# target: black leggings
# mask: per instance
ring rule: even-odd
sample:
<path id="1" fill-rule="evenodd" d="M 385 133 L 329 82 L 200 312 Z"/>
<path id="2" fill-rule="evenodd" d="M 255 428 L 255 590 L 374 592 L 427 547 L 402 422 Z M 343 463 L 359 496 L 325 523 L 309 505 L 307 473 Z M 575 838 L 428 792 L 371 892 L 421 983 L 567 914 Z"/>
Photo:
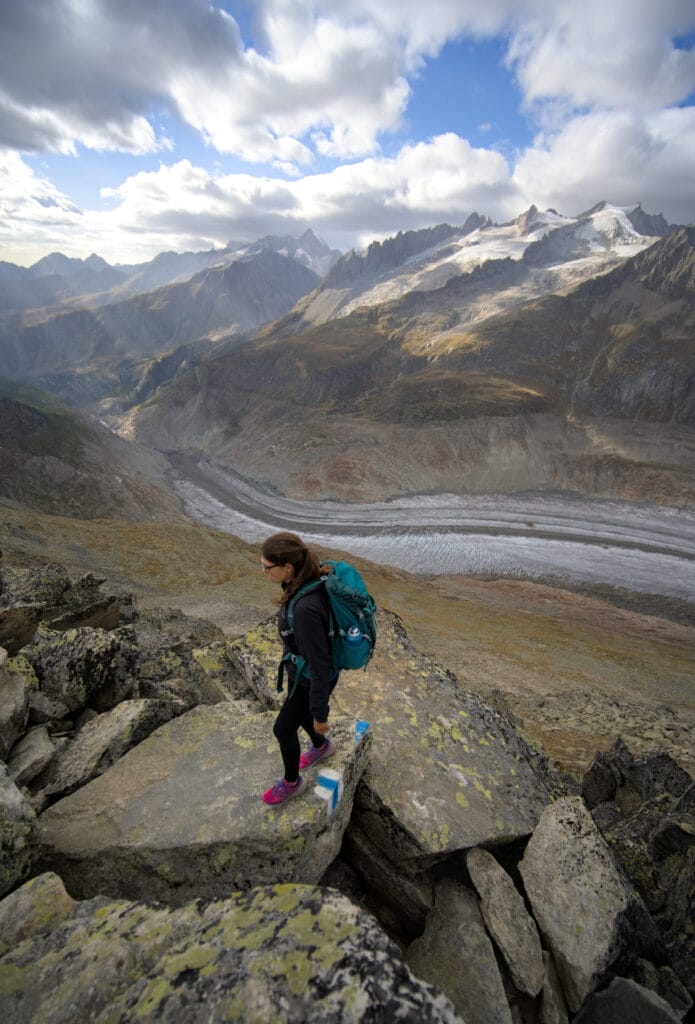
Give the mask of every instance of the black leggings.
<path id="1" fill-rule="evenodd" d="M 316 747 L 322 747 L 327 740 L 327 736 L 314 732 L 313 719 L 309 706 L 309 686 L 298 685 L 292 695 L 287 697 L 280 710 L 274 724 L 273 732 L 279 744 L 284 766 L 284 777 L 287 782 L 295 782 L 299 775 L 299 762 L 301 751 L 298 733 L 299 726 L 309 735 L 312 744 Z M 335 685 L 336 680 L 331 683 L 331 692 Z"/>

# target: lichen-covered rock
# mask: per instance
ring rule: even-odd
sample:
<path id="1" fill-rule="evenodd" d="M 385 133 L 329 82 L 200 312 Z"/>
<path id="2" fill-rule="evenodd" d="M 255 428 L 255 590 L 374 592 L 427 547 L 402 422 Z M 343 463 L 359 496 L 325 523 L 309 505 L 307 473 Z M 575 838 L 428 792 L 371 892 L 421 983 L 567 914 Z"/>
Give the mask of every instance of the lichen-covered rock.
<path id="1" fill-rule="evenodd" d="M 122 702 L 111 710 L 99 715 L 82 727 L 76 736 L 55 759 L 46 773 L 36 781 L 45 799 L 68 795 L 105 771 L 130 749 L 142 741 L 161 725 L 170 720 L 179 711 L 173 701 L 128 700 Z"/>
<path id="2" fill-rule="evenodd" d="M 168 613 L 159 609 L 140 614 L 134 625 L 139 650 L 137 673 L 140 696 L 156 699 L 167 699 L 173 692 L 191 708 L 201 703 L 212 704 L 235 697 L 245 698 L 250 695 L 248 686 L 230 654 L 230 645 L 220 630 L 208 623 L 185 616 L 176 609 Z"/>
<path id="3" fill-rule="evenodd" d="M 44 873 L 30 880 L 0 901 L 0 956 L 26 939 L 47 930 L 70 917 L 75 909 L 75 902 L 65 889 L 61 879 L 53 873 Z"/>
<path id="4" fill-rule="evenodd" d="M 545 810 L 527 846 L 520 868 L 525 888 L 537 923 L 552 952 L 570 1011 L 576 1012 L 590 992 L 606 979 L 611 966 L 629 945 L 637 951 L 654 937 L 654 927 L 640 898 L 619 872 L 611 854 L 580 797 L 569 797 L 557 801 Z"/>
<path id="5" fill-rule="evenodd" d="M 42 606 L 34 603 L 19 603 L 11 606 L 0 608 L 0 644 L 7 650 L 10 655 L 15 655 L 27 644 L 31 642 L 41 618 Z"/>
<path id="6" fill-rule="evenodd" d="M 133 673 L 137 652 L 130 626 L 110 632 L 86 627 L 59 632 L 41 625 L 31 645 L 22 651 L 36 671 L 41 691 L 53 700 L 62 702 L 71 712 L 89 703 L 98 710 L 105 710 L 132 695 L 135 685 Z"/>
<path id="7" fill-rule="evenodd" d="M 379 643 L 366 671 L 344 672 L 332 696 L 331 707 L 351 718 L 369 720 L 374 740 L 370 769 L 358 796 L 354 819 L 400 873 L 416 874 L 443 856 L 478 845 L 512 841 L 530 834 L 550 796 L 531 765 L 529 748 L 506 720 L 471 693 L 461 690 L 451 675 L 415 650 L 409 643 L 396 615 L 379 613 Z M 274 683 L 280 651 L 275 623 L 268 621 L 232 644 L 250 682 L 269 705 L 275 701 Z"/>
<path id="8" fill-rule="evenodd" d="M 436 887 L 434 908 L 428 916 L 424 933 L 409 946 L 406 955 L 406 962 L 417 976 L 435 985 L 448 995 L 457 1010 L 467 1024 L 512 1024 L 512 1017 L 492 945 L 485 930 L 477 898 L 474 893 L 454 881 L 445 880 Z"/>
<path id="9" fill-rule="evenodd" d="M 468 852 L 466 862 L 472 882 L 481 899 L 481 910 L 487 929 L 504 958 L 515 985 L 520 992 L 535 998 L 542 988 L 545 974 L 540 940 L 535 923 L 527 911 L 522 897 L 508 874 L 488 851 L 476 848 Z"/>
<path id="10" fill-rule="evenodd" d="M 26 938 L 0 958 L 0 1017 L 20 1024 L 128 1024 L 134 1020 L 167 1024 L 196 1024 L 200 1021 L 243 1021 L 247 1024 L 392 1024 L 463 1024 L 447 998 L 411 974 L 396 948 L 371 917 L 335 891 L 289 884 L 258 888 L 211 904 L 197 901 L 176 909 L 99 898 L 76 905 L 66 916 L 64 903 L 56 919 L 39 932 L 30 926 Z M 35 882 L 36 898 L 45 903 L 45 894 Z M 24 909 L 23 919 L 31 918 L 30 910 Z"/>
<path id="11" fill-rule="evenodd" d="M 5 567 L 0 571 L 0 608 L 8 607 L 15 603 L 30 602 L 46 606 L 56 606 L 71 585 L 69 575 L 63 566 L 53 563 L 48 563 L 39 568 L 24 569 Z"/>
<path id="12" fill-rule="evenodd" d="M 589 996 L 574 1020 L 574 1024 L 640 1024 L 680 1024 L 680 1018 L 673 1010 L 668 1003 L 657 994 L 631 980 L 616 976 L 605 991 L 594 992 Z"/>
<path id="13" fill-rule="evenodd" d="M 20 657 L 4 658 L 0 670 L 0 759 L 6 760 L 8 753 L 17 739 L 24 731 L 27 725 L 29 714 L 29 702 L 32 691 L 38 684 L 35 674 L 26 659 Z"/>
<path id="14" fill-rule="evenodd" d="M 56 755 L 56 749 L 49 736 L 46 726 L 37 726 L 24 735 L 20 741 L 15 745 L 10 753 L 7 764 L 10 774 L 17 785 L 24 787 L 44 771 Z"/>
<path id="15" fill-rule="evenodd" d="M 664 752 L 635 758 L 623 742 L 618 741 L 611 750 L 596 757 L 585 778 L 584 788 L 607 798 L 604 802 L 594 804 L 593 815 L 617 862 L 641 895 L 654 918 L 674 967 L 682 982 L 695 993 L 695 932 L 691 926 L 695 915 L 695 787 L 691 776 Z M 613 788 L 596 790 L 595 780 L 599 772 L 611 775 L 615 782 Z"/>
<path id="16" fill-rule="evenodd" d="M 30 871 L 35 854 L 37 825 L 35 812 L 9 775 L 6 766 L 0 762 L 0 896 L 10 892 Z"/>
<path id="17" fill-rule="evenodd" d="M 40 620 L 53 629 L 65 629 L 81 626 L 110 629 L 115 628 L 132 605 L 132 595 L 103 593 L 101 588 L 105 581 L 89 573 L 73 581 L 64 567 L 57 564 L 47 564 L 37 569 L 4 569 L 0 578 L 0 608 L 31 604 L 37 609 Z"/>
<path id="18" fill-rule="evenodd" d="M 260 800 L 261 792 L 283 773 L 277 743 L 272 733 L 273 716 L 240 701 L 201 706 L 164 725 L 87 785 L 47 809 L 40 817 L 44 868 L 59 872 L 70 892 L 80 897 L 104 893 L 131 898 L 156 898 L 176 904 L 195 897 L 217 898 L 233 890 L 281 880 L 317 882 L 338 852 L 351 812 L 355 788 L 366 767 L 369 743 L 364 742 L 355 747 L 350 730 L 335 722 L 332 732 L 339 750 L 331 760 L 330 769 L 342 773 L 342 795 L 335 810 L 329 817 L 325 800 L 314 794 L 310 774 L 307 792 L 279 807 L 268 807 Z"/>

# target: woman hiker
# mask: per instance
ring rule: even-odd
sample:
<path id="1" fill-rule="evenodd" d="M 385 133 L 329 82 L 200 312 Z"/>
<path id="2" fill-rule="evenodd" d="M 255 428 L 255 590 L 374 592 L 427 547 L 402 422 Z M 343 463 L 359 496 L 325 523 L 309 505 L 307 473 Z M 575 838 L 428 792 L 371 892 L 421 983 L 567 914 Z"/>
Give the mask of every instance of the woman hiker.
<path id="1" fill-rule="evenodd" d="M 330 626 L 328 598 L 322 585 L 299 597 L 294 607 L 294 631 L 287 635 L 289 601 L 305 584 L 321 578 L 323 574 L 318 559 L 293 532 L 279 532 L 266 539 L 261 548 L 261 567 L 267 579 L 283 588 L 278 616 L 278 626 L 286 651 L 304 659 L 306 666 L 295 687 L 296 665 L 288 659 L 288 694 L 275 721 L 273 732 L 278 741 L 284 766 L 284 777 L 261 795 L 266 804 L 277 805 L 300 793 L 306 784 L 299 772 L 310 768 L 320 760 L 331 757 L 336 751 L 335 743 L 328 737 L 329 698 L 338 678 L 333 669 L 329 631 Z M 306 752 L 301 753 L 298 732 L 300 726 L 308 734 L 311 744 Z"/>

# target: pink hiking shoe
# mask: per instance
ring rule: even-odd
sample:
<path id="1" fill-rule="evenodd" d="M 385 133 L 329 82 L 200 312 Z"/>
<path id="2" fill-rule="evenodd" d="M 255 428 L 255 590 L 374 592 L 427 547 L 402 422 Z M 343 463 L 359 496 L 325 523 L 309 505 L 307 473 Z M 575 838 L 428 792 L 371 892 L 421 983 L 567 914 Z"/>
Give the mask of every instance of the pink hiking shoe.
<path id="1" fill-rule="evenodd" d="M 328 737 L 326 741 L 322 747 L 310 746 L 308 750 L 301 755 L 299 764 L 300 770 L 306 770 L 310 768 L 320 760 L 329 758 L 336 753 L 336 747 L 334 742 Z"/>
<path id="2" fill-rule="evenodd" d="M 262 794 L 262 798 L 263 802 L 269 805 L 276 805 L 281 804 L 302 792 L 305 785 L 305 780 L 300 776 L 295 784 L 288 783 L 283 779 L 278 780 L 272 787 Z"/>

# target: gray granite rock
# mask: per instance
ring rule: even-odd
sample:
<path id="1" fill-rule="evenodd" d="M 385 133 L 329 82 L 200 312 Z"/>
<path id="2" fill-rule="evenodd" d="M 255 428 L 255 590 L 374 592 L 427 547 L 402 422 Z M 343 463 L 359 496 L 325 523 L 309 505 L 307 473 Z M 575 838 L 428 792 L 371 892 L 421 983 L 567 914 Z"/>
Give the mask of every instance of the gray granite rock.
<path id="1" fill-rule="evenodd" d="M 665 1000 L 655 993 L 631 980 L 616 976 L 605 991 L 591 993 L 575 1017 L 573 1024 L 641 1024 L 679 1024 L 680 1018 Z"/>
<path id="2" fill-rule="evenodd" d="M 26 728 L 29 716 L 29 704 L 32 691 L 38 684 L 33 670 L 27 661 L 21 657 L 7 658 L 7 652 L 0 648 L 5 656 L 0 667 L 0 759 L 6 759 L 11 747 Z"/>
<path id="3" fill-rule="evenodd" d="M 31 806 L 9 775 L 7 767 L 0 762 L 0 897 L 9 892 L 26 877 L 33 865 L 36 843 L 36 816 Z"/>
<path id="4" fill-rule="evenodd" d="M 535 923 L 527 911 L 522 897 L 508 874 L 490 853 L 478 847 L 468 852 L 466 862 L 471 878 L 481 900 L 481 911 L 488 931 L 503 956 L 515 985 L 519 991 L 534 997 L 541 991 L 545 975 L 540 939 Z"/>
<path id="5" fill-rule="evenodd" d="M 128 700 L 122 702 L 114 708 L 99 715 L 83 726 L 76 736 L 52 763 L 47 772 L 37 781 L 45 799 L 66 796 L 103 773 L 130 749 L 142 741 L 161 725 L 170 720 L 178 710 L 172 701 Z"/>
<path id="6" fill-rule="evenodd" d="M 542 955 L 545 968 L 545 976 L 540 1000 L 539 1013 L 539 1024 L 568 1024 L 568 1013 L 566 1003 L 562 989 L 562 985 L 551 954 L 544 950 Z"/>
<path id="7" fill-rule="evenodd" d="M 335 891 L 289 884 L 258 888 L 211 903 L 196 901 L 176 909 L 99 898 L 70 906 L 69 897 L 60 893 L 55 879 L 34 881 L 14 898 L 11 910 L 20 942 L 0 956 L 0 1018 L 19 1024 L 129 1024 L 133 1021 L 189 1024 L 206 1021 L 282 1022 L 286 1024 L 361 1024 L 366 1021 L 408 1024 L 464 1024 L 446 997 L 414 976 L 374 919 Z M 58 897 L 58 907 L 51 903 L 51 894 Z"/>
<path id="8" fill-rule="evenodd" d="M 649 931 L 651 923 L 645 907 L 637 894 L 619 872 L 611 854 L 580 797 L 570 797 L 559 800 L 546 809 L 527 846 L 520 868 L 525 888 L 537 923 L 553 954 L 569 1009 L 575 1013 L 589 994 L 605 980 L 612 965 L 629 944 L 634 944 L 637 952 L 640 930 Z"/>
<path id="9" fill-rule="evenodd" d="M 45 726 L 37 726 L 25 734 L 19 742 L 15 744 L 10 753 L 7 764 L 11 776 L 18 786 L 26 786 L 35 778 L 42 773 L 54 758 L 56 750 Z"/>
<path id="10" fill-rule="evenodd" d="M 424 933 L 409 946 L 406 953 L 406 961 L 416 975 L 444 991 L 467 1024 L 512 1024 L 512 1017 L 492 945 L 485 930 L 476 895 L 458 883 L 450 880 L 444 880 L 436 886 L 434 907 L 428 916 Z"/>

